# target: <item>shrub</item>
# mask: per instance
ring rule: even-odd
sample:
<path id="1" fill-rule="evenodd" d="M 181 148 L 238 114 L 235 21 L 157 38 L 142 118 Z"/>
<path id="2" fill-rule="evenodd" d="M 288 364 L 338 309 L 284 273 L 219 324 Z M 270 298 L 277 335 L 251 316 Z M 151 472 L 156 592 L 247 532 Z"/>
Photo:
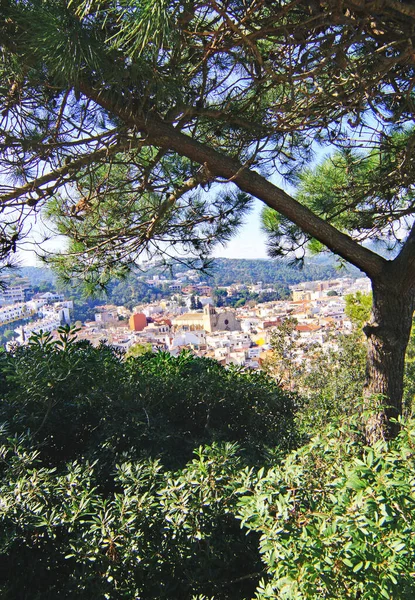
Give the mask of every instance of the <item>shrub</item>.
<path id="1" fill-rule="evenodd" d="M 246 487 L 252 470 L 273 455 L 285 454 L 296 441 L 294 422 L 295 397 L 285 394 L 265 375 L 225 369 L 214 361 L 196 358 L 186 352 L 175 359 L 165 353 L 127 358 L 105 345 L 95 349 L 88 343 L 75 341 L 70 331 L 62 330 L 60 339 L 54 342 L 49 335 L 34 337 L 28 347 L 18 349 L 14 354 L 0 353 L 0 417 L 4 424 L 0 436 L 0 596 L 6 600 L 54 600 L 59 598 L 160 599 L 204 597 L 219 600 L 237 600 L 252 597 L 263 569 L 258 552 L 258 536 L 241 530 L 235 512 L 238 497 Z"/>
<path id="2" fill-rule="evenodd" d="M 115 468 L 114 475 L 117 491 L 109 493 L 101 488 L 98 466 L 81 459 L 56 469 L 44 467 L 30 437 L 9 438 L 3 431 L 0 450 L 2 461 L 0 492 L 0 595 L 3 600 L 73 598 L 82 599 L 101 598 L 122 599 L 191 598 L 195 594 L 207 594 L 219 599 L 239 599 L 252 596 L 262 569 L 259 559 L 256 535 L 247 540 L 235 517 L 235 506 L 238 494 L 241 463 L 235 444 L 214 445 L 198 449 L 195 458 L 180 472 L 166 472 L 158 461 L 122 462 Z"/>
<path id="3" fill-rule="evenodd" d="M 306 446 L 288 456 L 284 462 L 266 473 L 260 473 L 240 502 L 240 517 L 244 526 L 261 535 L 260 550 L 267 572 L 267 578 L 262 579 L 256 597 L 262 600 L 274 598 L 303 600 L 316 598 L 377 600 L 381 598 L 408 599 L 415 597 L 414 563 L 415 545 L 415 422 L 411 421 L 404 426 L 398 438 L 391 443 L 379 442 L 373 447 L 365 447 L 357 427 L 330 427 Z"/>
<path id="4" fill-rule="evenodd" d="M 93 461 L 99 456 L 100 463 L 107 459 L 112 465 L 123 452 L 131 458 L 160 458 L 168 468 L 179 468 L 192 458 L 194 449 L 201 445 L 227 441 L 240 443 L 247 459 L 254 464 L 265 456 L 267 449 L 278 446 L 283 452 L 293 448 L 297 442 L 294 420 L 296 405 L 296 397 L 284 392 L 264 373 L 246 372 L 239 369 L 226 369 L 215 361 L 196 357 L 186 352 L 175 358 L 164 352 L 126 359 L 112 348 L 104 345 L 94 349 L 88 342 L 76 342 L 70 332 L 63 330 L 61 338 L 55 342 L 48 336 L 36 336 L 28 347 L 21 348 L 13 355 L 5 354 L 0 362 L 0 392 L 4 398 L 0 408 L 0 419 L 9 423 L 12 431 L 23 434 L 29 428 L 34 439 L 41 443 L 43 459 L 47 456 L 54 466 L 60 461 L 72 460 L 82 455 Z"/>

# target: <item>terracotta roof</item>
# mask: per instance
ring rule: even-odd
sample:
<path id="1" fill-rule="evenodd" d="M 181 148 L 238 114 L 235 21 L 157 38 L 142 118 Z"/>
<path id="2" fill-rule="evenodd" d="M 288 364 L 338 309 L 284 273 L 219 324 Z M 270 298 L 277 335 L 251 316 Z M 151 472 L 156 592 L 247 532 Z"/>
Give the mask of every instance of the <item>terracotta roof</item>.
<path id="1" fill-rule="evenodd" d="M 296 330 L 299 332 L 313 332 L 317 331 L 321 329 L 321 327 L 317 325 L 312 325 L 300 324 L 296 326 Z"/>

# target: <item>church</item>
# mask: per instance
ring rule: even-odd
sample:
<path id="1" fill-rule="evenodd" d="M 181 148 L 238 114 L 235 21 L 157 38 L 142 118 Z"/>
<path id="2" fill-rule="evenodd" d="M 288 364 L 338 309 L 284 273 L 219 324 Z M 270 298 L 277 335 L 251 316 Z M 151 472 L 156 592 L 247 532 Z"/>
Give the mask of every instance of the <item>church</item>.
<path id="1" fill-rule="evenodd" d="M 206 305 L 203 310 L 203 312 L 198 312 L 186 313 L 175 318 L 172 321 L 173 328 L 176 330 L 190 331 L 203 330 L 208 333 L 220 331 L 240 331 L 241 327 L 240 323 L 236 318 L 234 312 L 230 310 L 226 310 L 218 313 L 212 305 Z"/>

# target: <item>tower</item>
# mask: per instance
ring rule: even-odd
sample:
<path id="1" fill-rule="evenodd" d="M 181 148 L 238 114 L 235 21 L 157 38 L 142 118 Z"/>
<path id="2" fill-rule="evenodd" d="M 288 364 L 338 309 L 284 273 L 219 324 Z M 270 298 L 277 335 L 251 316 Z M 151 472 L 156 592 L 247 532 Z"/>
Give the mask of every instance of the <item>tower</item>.
<path id="1" fill-rule="evenodd" d="M 208 304 L 203 307 L 203 322 L 204 330 L 208 332 L 214 331 L 216 326 L 216 312 L 214 307 Z"/>

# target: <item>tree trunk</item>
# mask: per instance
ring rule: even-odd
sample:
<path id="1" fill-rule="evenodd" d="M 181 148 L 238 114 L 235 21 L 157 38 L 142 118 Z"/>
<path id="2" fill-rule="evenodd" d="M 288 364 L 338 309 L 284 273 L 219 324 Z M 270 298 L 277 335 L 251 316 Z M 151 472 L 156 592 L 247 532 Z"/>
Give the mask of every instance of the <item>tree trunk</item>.
<path id="1" fill-rule="evenodd" d="M 364 394 L 365 408 L 368 412 L 366 423 L 366 435 L 368 442 L 372 444 L 380 439 L 389 439 L 395 437 L 399 430 L 399 425 L 390 419 L 397 419 L 402 413 L 402 403 L 405 356 L 411 330 L 414 307 L 414 295 L 412 289 L 408 289 L 402 285 L 394 285 L 393 278 L 380 283 L 372 280 L 373 300 L 371 320 L 364 328 L 368 343 L 365 390 Z"/>

